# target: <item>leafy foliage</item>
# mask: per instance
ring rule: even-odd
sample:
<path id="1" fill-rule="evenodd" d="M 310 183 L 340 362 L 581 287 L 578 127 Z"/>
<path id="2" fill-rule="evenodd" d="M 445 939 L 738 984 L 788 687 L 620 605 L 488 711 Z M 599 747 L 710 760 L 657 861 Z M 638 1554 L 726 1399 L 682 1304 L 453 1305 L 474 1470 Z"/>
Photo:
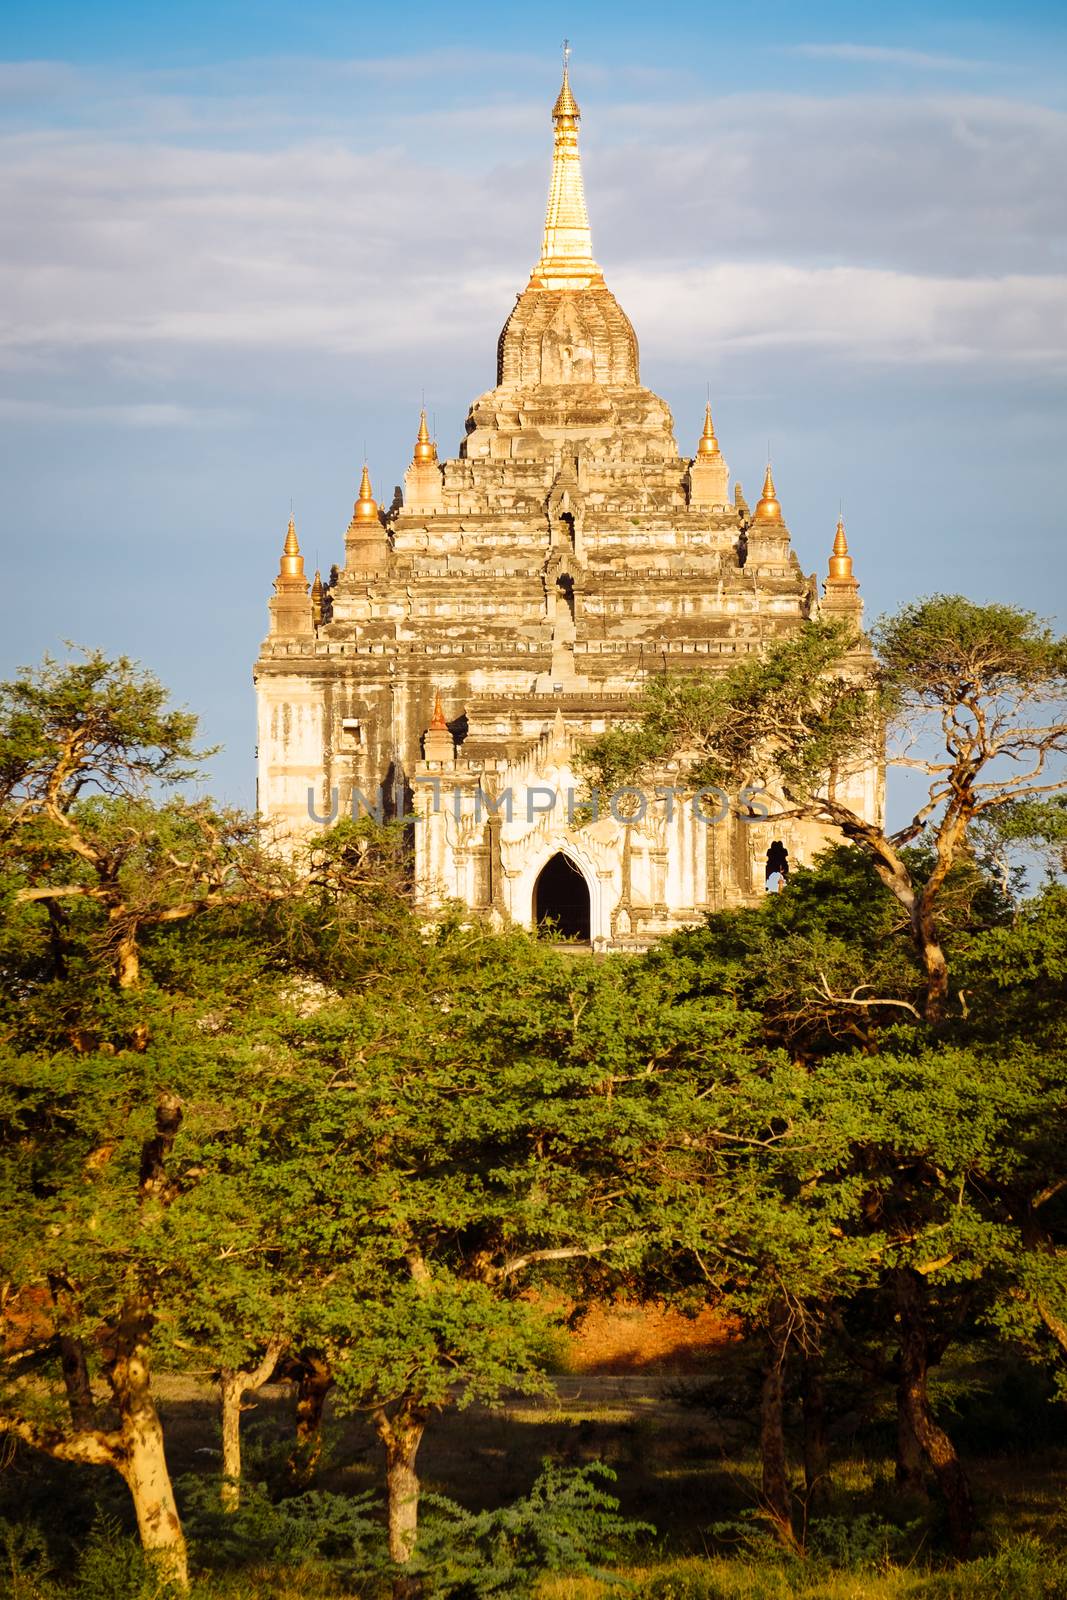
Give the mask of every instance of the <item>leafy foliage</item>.
<path id="1" fill-rule="evenodd" d="M 899 902 L 925 973 L 925 1018 L 935 1026 L 945 1021 L 949 998 L 948 965 L 943 947 L 945 886 L 953 871 L 991 831 L 999 808 L 1015 807 L 1016 826 L 1023 827 L 1021 807 L 1045 806 L 1067 786 L 1067 647 L 1030 613 L 1001 605 L 981 607 L 959 596 L 936 596 L 907 606 L 877 625 L 872 635 L 877 657 L 842 624 L 820 621 L 719 673 L 661 674 L 645 684 L 633 723 L 594 742 L 586 758 L 587 769 L 599 782 L 613 784 L 671 761 L 695 788 L 717 784 L 735 795 L 742 815 L 753 785 L 778 799 L 776 814 L 830 825 L 866 853 L 878 877 Z M 887 724 L 891 733 L 888 759 L 926 774 L 928 795 L 904 826 L 889 832 L 873 806 L 858 799 L 852 782 L 879 764 Z M 921 841 L 927 860 L 922 864 L 902 852 Z"/>
<path id="2" fill-rule="evenodd" d="M 189 1475 L 180 1484 L 186 1512 L 186 1524 L 194 1553 L 205 1568 L 217 1572 L 267 1562 L 298 1571 L 303 1566 L 326 1570 L 345 1581 L 360 1582 L 386 1572 L 388 1565 L 384 1534 L 374 1494 L 341 1495 L 315 1490 L 273 1501 L 262 1483 L 249 1483 L 236 1510 L 226 1512 L 220 1504 L 217 1482 Z"/>
<path id="3" fill-rule="evenodd" d="M 412 1568 L 425 1576 L 427 1595 L 446 1600 L 480 1600 L 506 1596 L 521 1600 L 534 1594 L 539 1579 L 548 1572 L 608 1579 L 602 1565 L 636 1540 L 656 1533 L 651 1525 L 619 1515 L 619 1501 L 601 1486 L 616 1475 L 600 1463 L 568 1469 L 547 1460 L 527 1497 L 499 1511 L 472 1513 L 439 1496 L 427 1497 L 432 1514 L 425 1522 Z"/>
<path id="4" fill-rule="evenodd" d="M 1003 783 L 996 758 L 1053 759 L 1064 729 L 1021 719 L 1061 693 L 1062 648 L 1028 615 L 941 597 L 907 609 L 877 631 L 878 665 L 841 627 L 821 624 L 718 678 L 664 678 L 649 685 L 641 724 L 600 744 L 600 772 L 615 779 L 683 751 L 693 783 L 772 776 L 783 803 L 841 824 L 861 848 L 837 846 L 757 909 L 719 914 L 643 956 L 576 961 L 550 944 L 449 915 L 428 928 L 411 901 L 404 836 L 368 822 L 341 825 L 286 862 L 265 851 L 253 821 L 168 793 L 196 759 L 194 722 L 129 662 L 51 663 L 0 691 L 0 751 L 7 787 L 0 813 L 0 1268 L 5 1290 L 2 1429 L 52 1456 L 127 1470 L 133 1426 L 156 1428 L 157 1512 L 171 1506 L 151 1369 L 209 1377 L 314 1358 L 342 1413 L 368 1416 L 386 1452 L 386 1529 L 368 1497 L 311 1493 L 279 1500 L 252 1482 L 223 1506 L 210 1479 L 182 1485 L 194 1551 L 237 1580 L 251 1556 L 372 1588 L 399 1575 L 441 1595 L 529 1594 L 539 1572 L 593 1573 L 631 1533 L 595 1470 L 547 1466 L 528 1498 L 500 1511 L 469 1511 L 434 1500 L 416 1541 L 417 1450 L 440 1411 L 545 1389 L 565 1318 L 615 1294 L 720 1310 L 753 1341 L 764 1465 L 782 1442 L 775 1529 L 797 1555 L 784 1441 L 791 1395 L 801 1387 L 806 1429 L 819 1387 L 847 1367 L 927 1433 L 918 1475 L 933 1464 L 946 1495 L 962 1469 L 925 1385 L 952 1343 L 997 1337 L 1049 1369 L 1067 1371 L 1067 1061 L 1061 1032 L 1067 892 L 1050 882 L 1027 901 L 994 857 L 1017 840 L 1059 840 L 1060 806 Z M 819 790 L 889 716 L 938 722 L 949 765 L 932 761 L 931 804 L 889 837 Z M 83 1553 L 74 1591 L 91 1600 L 110 1559 L 118 1595 L 182 1577 L 178 1563 L 137 1556 L 102 1522 Z M 888 1564 L 893 1543 L 880 1510 L 811 1526 L 828 1564 Z M 52 1557 L 28 1534 L 8 1538 L 11 1593 L 50 1595 Z M 932 950 L 952 958 L 956 1004 L 931 1014 Z M 1022 1544 L 981 1580 L 1032 1582 Z"/>

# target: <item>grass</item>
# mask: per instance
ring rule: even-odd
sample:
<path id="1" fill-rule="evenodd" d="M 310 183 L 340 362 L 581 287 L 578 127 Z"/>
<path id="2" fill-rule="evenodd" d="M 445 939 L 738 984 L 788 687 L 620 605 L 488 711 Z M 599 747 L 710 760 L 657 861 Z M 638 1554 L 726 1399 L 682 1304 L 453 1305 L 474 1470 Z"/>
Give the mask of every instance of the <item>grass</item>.
<path id="1" fill-rule="evenodd" d="M 1062 1409 L 1050 1404 L 1040 1376 L 980 1351 L 955 1361 L 939 1379 L 939 1408 L 962 1446 L 979 1510 L 974 1560 L 957 1565 L 947 1556 L 937 1501 L 902 1503 L 893 1480 L 891 1413 L 887 1396 L 844 1395 L 833 1425 L 833 1473 L 823 1514 L 812 1524 L 809 1560 L 787 1558 L 773 1546 L 758 1517 L 759 1472 L 744 1352 L 716 1356 L 716 1385 L 652 1379 L 561 1379 L 557 1398 L 443 1415 L 431 1424 L 419 1459 L 424 1488 L 477 1511 L 510 1504 L 527 1494 L 544 1457 L 574 1466 L 602 1460 L 618 1475 L 613 1489 L 626 1515 L 654 1524 L 658 1531 L 617 1573 L 627 1588 L 579 1578 L 545 1577 L 539 1586 L 539 1600 L 597 1600 L 612 1593 L 640 1600 L 1034 1600 L 1067 1600 L 1067 1443 L 1062 1442 Z M 101 1512 L 126 1534 L 131 1526 L 127 1496 L 114 1473 L 61 1465 L 20 1450 L 0 1476 L 0 1517 L 37 1525 L 48 1533 L 55 1569 L 69 1571 Z M 310 1563 L 287 1572 L 269 1569 L 253 1556 L 239 1571 L 202 1573 L 195 1600 L 356 1600 L 364 1592 Z M 173 1474 L 209 1476 L 218 1469 L 218 1421 L 209 1391 L 177 1379 L 159 1386 Z M 380 1489 L 379 1447 L 365 1420 L 328 1415 L 328 1449 L 317 1487 L 342 1496 Z M 251 1478 L 276 1483 L 291 1437 L 291 1398 L 278 1389 L 267 1391 L 244 1418 L 246 1470 Z M 0 1599 L 37 1600 L 33 1588 L 12 1589 L 0 1569 Z"/>
<path id="2" fill-rule="evenodd" d="M 881 1573 L 858 1573 L 778 1564 L 756 1560 L 742 1562 L 715 1557 L 652 1568 L 629 1568 L 623 1576 L 636 1587 L 629 1592 L 634 1600 L 1061 1600 L 1067 1593 L 1067 1564 L 1049 1561 L 1048 1554 L 1037 1544 L 1020 1541 L 994 1557 L 981 1558 L 944 1573 L 897 1567 Z M 602 1600 L 619 1588 L 583 1579 L 545 1580 L 539 1592 L 539 1600 Z"/>

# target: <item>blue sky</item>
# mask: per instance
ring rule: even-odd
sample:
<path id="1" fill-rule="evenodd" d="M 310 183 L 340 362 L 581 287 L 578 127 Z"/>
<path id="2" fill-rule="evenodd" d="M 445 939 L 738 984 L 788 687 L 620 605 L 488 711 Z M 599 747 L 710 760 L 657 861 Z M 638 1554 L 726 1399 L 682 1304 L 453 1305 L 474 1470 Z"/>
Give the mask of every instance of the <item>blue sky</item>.
<path id="1" fill-rule="evenodd" d="M 10 4 L 0 28 L 0 450 L 6 517 L 0 672 L 73 639 L 141 657 L 225 746 L 211 779 L 224 798 L 250 805 L 254 790 L 251 672 L 291 500 L 311 565 L 338 560 L 365 444 L 381 499 L 403 475 L 424 389 L 444 453 L 455 451 L 470 400 L 492 384 L 496 336 L 538 252 L 561 35 L 571 36 L 595 253 L 641 337 L 643 380 L 670 401 L 683 453 L 694 448 L 708 383 L 723 453 L 752 497 L 770 439 L 780 496 L 805 570 L 824 570 L 840 501 L 870 613 L 940 588 L 1063 614 L 1067 338 L 1067 16 L 1053 6 L 551 6 L 529 8 L 255 4 Z"/>

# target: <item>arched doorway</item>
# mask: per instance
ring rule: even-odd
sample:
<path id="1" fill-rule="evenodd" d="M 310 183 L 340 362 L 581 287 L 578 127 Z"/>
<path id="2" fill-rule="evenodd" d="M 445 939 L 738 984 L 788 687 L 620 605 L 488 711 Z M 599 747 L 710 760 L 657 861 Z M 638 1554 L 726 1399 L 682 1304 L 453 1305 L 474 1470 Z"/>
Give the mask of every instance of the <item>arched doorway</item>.
<path id="1" fill-rule="evenodd" d="M 789 874 L 790 866 L 787 849 L 781 840 L 774 840 L 767 852 L 766 861 L 766 885 L 768 892 L 777 892 L 784 888 Z"/>
<path id="2" fill-rule="evenodd" d="M 536 880 L 533 897 L 534 922 L 539 929 L 554 932 L 568 940 L 588 942 L 591 937 L 591 917 L 589 889 L 584 876 L 567 856 L 558 852 L 548 861 Z"/>

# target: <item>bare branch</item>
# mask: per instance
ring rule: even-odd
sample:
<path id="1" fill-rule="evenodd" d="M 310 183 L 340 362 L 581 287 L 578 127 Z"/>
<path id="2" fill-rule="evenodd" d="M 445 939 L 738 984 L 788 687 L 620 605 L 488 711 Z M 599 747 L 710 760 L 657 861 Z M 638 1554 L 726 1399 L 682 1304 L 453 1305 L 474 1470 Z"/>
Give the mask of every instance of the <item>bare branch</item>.
<path id="1" fill-rule="evenodd" d="M 846 996 L 833 995 L 824 973 L 820 970 L 818 975 L 821 981 L 820 995 L 835 1005 L 867 1008 L 881 1006 L 897 1007 L 908 1011 L 921 1021 L 921 1014 L 913 1004 L 904 1000 L 893 998 L 858 998 L 862 990 L 870 988 L 870 984 L 859 984 Z"/>
<path id="2" fill-rule="evenodd" d="M 1036 1210 L 1050 1201 L 1067 1188 L 1067 1178 L 1063 1178 L 1049 1185 L 1034 1196 L 1031 1202 L 1031 1208 Z"/>
<path id="3" fill-rule="evenodd" d="M 593 1258 L 608 1251 L 612 1246 L 606 1243 L 586 1246 L 563 1247 L 533 1251 L 518 1257 L 512 1257 L 505 1261 L 501 1267 L 493 1269 L 492 1276 L 496 1279 L 505 1279 L 514 1275 L 537 1263 L 588 1258 Z"/>

